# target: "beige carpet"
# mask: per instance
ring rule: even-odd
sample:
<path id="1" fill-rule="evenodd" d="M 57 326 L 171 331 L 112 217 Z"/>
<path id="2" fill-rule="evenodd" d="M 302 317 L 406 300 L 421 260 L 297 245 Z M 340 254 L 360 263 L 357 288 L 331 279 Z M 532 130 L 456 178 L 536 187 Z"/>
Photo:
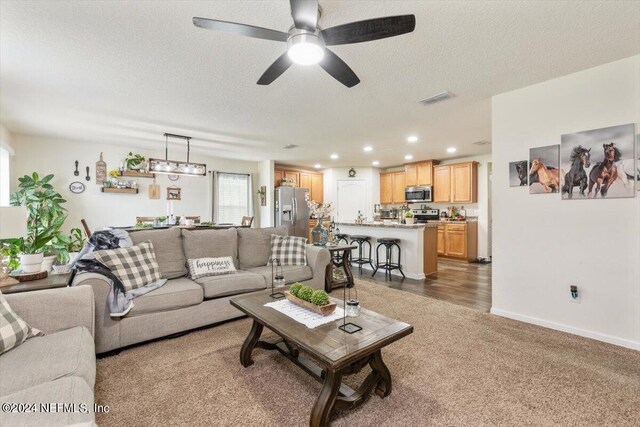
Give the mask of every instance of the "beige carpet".
<path id="1" fill-rule="evenodd" d="M 393 375 L 393 392 L 386 400 L 374 395 L 360 409 L 333 417 L 335 426 L 500 425 L 640 425 L 640 353 L 610 345 L 497 317 L 462 307 L 360 281 L 358 287 L 363 306 L 412 324 L 415 333 L 384 349 L 383 356 Z M 247 369 L 241 367 L 238 354 L 242 342 L 250 328 L 250 320 L 243 319 L 216 327 L 191 333 L 185 336 L 142 345 L 99 361 L 97 367 L 96 402 L 110 406 L 111 412 L 96 416 L 99 426 L 148 426 L 175 425 L 198 426 L 307 426 L 310 411 L 321 385 L 276 352 L 256 349 L 253 357 L 256 363 Z"/>

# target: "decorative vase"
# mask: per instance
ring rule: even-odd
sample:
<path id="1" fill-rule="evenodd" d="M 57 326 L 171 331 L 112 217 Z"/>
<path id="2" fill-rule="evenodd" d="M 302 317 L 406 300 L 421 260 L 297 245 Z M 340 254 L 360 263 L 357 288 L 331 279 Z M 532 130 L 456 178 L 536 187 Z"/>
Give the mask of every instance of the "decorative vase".
<path id="1" fill-rule="evenodd" d="M 20 264 L 22 272 L 27 273 L 35 273 L 40 272 L 44 256 L 43 257 L 43 253 L 38 253 L 34 254 L 20 254 Z"/>
<path id="2" fill-rule="evenodd" d="M 312 229 L 312 244 L 316 246 L 326 246 L 328 239 L 328 230 L 324 227 L 323 222 L 323 218 L 322 216 L 317 219 L 317 225 Z"/>
<path id="3" fill-rule="evenodd" d="M 57 257 L 56 255 L 49 255 L 43 257 L 42 263 L 39 271 L 45 271 L 50 272 Z"/>

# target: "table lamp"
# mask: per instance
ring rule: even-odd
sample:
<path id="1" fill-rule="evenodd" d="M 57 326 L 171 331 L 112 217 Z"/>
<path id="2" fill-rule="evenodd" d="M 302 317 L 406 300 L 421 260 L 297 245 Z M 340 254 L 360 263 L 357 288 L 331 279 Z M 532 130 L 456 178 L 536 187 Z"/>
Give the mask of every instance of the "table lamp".
<path id="1" fill-rule="evenodd" d="M 27 212 L 26 207 L 20 206 L 4 206 L 0 208 L 0 240 L 9 239 L 15 239 L 23 237 L 27 234 Z M 18 283 L 18 281 L 8 276 L 10 275 L 9 267 L 4 265 L 4 259 L 0 254 L 0 286 L 6 286 Z"/>

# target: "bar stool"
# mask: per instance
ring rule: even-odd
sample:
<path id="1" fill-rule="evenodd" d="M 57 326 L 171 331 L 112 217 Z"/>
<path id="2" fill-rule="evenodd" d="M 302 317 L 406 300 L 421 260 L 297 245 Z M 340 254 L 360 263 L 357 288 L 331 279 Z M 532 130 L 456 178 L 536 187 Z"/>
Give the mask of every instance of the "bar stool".
<path id="1" fill-rule="evenodd" d="M 336 242 L 338 245 L 344 242 L 344 244 L 349 245 L 349 238 L 348 234 L 340 233 L 339 233 L 335 235 L 337 241 Z M 336 252 L 333 257 L 336 263 L 338 263 L 342 261 L 342 252 Z"/>
<path id="2" fill-rule="evenodd" d="M 372 254 L 372 246 L 370 240 L 370 236 L 358 235 L 352 235 L 350 244 L 356 243 L 358 246 L 358 257 L 350 260 L 350 264 L 356 263 L 359 267 L 359 271 L 362 272 L 362 264 L 369 264 L 373 269 L 374 267 L 371 256 Z M 368 255 L 366 258 L 364 255 L 365 247 L 365 243 L 368 247 Z"/>
<path id="3" fill-rule="evenodd" d="M 388 275 L 391 280 L 391 270 L 399 270 L 403 278 L 406 278 L 401 268 L 401 254 L 400 239 L 396 238 L 379 238 L 377 247 L 376 248 L 376 253 L 377 261 L 372 276 L 374 276 L 378 269 L 385 269 L 385 280 Z M 380 262 L 379 250 L 381 246 L 385 246 L 386 258 L 384 262 Z M 398 255 L 396 264 L 392 262 L 392 253 L 394 247 L 397 248 Z"/>

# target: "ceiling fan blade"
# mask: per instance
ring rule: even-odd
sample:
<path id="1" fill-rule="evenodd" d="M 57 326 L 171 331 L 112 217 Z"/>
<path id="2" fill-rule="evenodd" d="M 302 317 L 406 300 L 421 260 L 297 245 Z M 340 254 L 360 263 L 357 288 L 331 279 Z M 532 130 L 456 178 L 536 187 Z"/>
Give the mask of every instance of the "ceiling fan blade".
<path id="1" fill-rule="evenodd" d="M 287 52 L 285 52 L 264 72 L 257 82 L 258 85 L 269 85 L 289 68 L 293 63 L 289 57 Z"/>
<path id="2" fill-rule="evenodd" d="M 198 17 L 194 17 L 192 20 L 195 26 L 201 28 L 229 33 L 251 37 L 276 41 L 286 42 L 288 37 L 288 33 L 278 31 L 244 24 L 230 22 Z"/>
<path id="3" fill-rule="evenodd" d="M 325 48 L 325 53 L 323 58 L 318 64 L 329 74 L 344 85 L 350 88 L 358 84 L 360 81 L 357 76 L 346 63 L 335 54 L 328 49 Z"/>
<path id="4" fill-rule="evenodd" d="M 318 0 L 290 0 L 291 13 L 295 24 L 295 28 L 311 31 L 315 31 L 316 30 L 318 14 Z"/>
<path id="5" fill-rule="evenodd" d="M 378 18 L 350 23 L 337 26 L 322 30 L 321 34 L 327 46 L 358 43 L 376 40 L 400 35 L 411 32 L 415 29 L 415 15 L 401 15 L 388 17 Z"/>

